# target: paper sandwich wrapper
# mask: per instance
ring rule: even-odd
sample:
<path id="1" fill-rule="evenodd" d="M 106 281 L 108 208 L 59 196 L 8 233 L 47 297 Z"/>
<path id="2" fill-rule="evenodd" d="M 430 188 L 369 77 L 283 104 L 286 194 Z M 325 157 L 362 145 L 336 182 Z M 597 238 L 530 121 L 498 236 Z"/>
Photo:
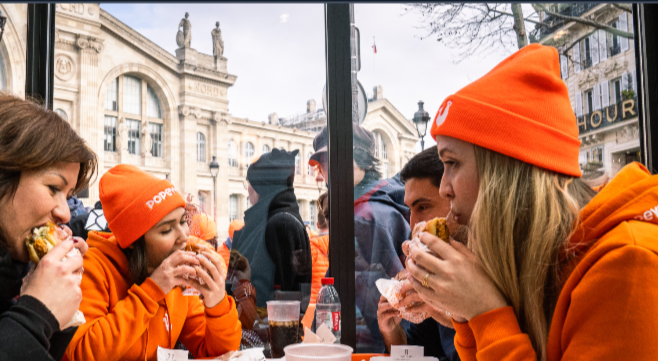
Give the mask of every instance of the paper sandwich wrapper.
<path id="1" fill-rule="evenodd" d="M 331 331 L 325 323 L 320 326 L 317 330 L 317 333 L 313 333 L 308 327 L 305 327 L 304 332 L 304 339 L 303 343 L 306 344 L 315 343 L 330 344 L 334 344 L 337 340 Z"/>
<path id="2" fill-rule="evenodd" d="M 428 313 L 424 312 L 408 312 L 405 307 L 398 308 L 398 304 L 405 297 L 400 291 L 404 281 L 399 281 L 395 279 L 387 279 L 383 278 L 377 280 L 375 283 L 379 291 L 388 301 L 394 308 L 398 309 L 401 317 L 413 323 L 417 324 L 422 322 L 431 316 Z"/>

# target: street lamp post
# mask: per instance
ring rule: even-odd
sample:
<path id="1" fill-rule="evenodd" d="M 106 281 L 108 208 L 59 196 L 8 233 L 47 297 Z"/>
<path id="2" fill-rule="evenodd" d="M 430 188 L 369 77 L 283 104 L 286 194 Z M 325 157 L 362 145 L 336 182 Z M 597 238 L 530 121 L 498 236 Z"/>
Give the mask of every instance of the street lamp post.
<path id="1" fill-rule="evenodd" d="M 424 136 L 426 135 L 427 125 L 428 120 L 429 121 L 430 117 L 427 111 L 425 111 L 423 107 L 424 103 L 423 101 L 418 101 L 419 110 L 414 114 L 413 121 L 416 127 L 418 134 L 421 139 L 421 151 L 424 150 Z"/>
<path id="2" fill-rule="evenodd" d="M 212 156 L 212 160 L 209 165 L 210 172 L 212 176 L 213 180 L 213 190 L 214 212 L 214 217 L 216 220 L 216 209 L 217 205 L 216 196 L 216 179 L 220 167 L 218 162 L 216 160 L 216 156 Z"/>

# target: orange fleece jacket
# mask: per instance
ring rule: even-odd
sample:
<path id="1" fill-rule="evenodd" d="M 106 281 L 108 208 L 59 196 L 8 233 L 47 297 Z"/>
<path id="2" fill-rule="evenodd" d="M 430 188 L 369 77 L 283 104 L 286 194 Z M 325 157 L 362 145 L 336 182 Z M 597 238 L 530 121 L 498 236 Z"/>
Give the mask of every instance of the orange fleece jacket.
<path id="1" fill-rule="evenodd" d="M 329 265 L 328 253 L 329 245 L 329 234 L 323 234 L 311 238 L 310 240 L 312 259 L 312 273 L 311 290 L 310 303 L 315 303 L 319 292 L 322 286 L 321 281 L 326 275 Z"/>
<path id="2" fill-rule="evenodd" d="M 658 276 L 658 176 L 652 176 L 640 163 L 633 163 L 623 168 L 580 213 L 581 222 L 569 245 L 579 248 L 579 256 L 570 269 L 557 303 L 548 337 L 547 361 L 622 360 L 646 361 L 658 359 Z M 501 361 L 536 361 L 537 357 L 527 334 L 522 333 L 512 307 L 504 307 L 475 317 L 467 323 L 453 323 L 457 332 L 455 344 L 462 361 Z"/>
<path id="3" fill-rule="evenodd" d="M 241 327 L 233 298 L 228 296 L 215 307 L 206 309 L 198 296 L 183 296 L 179 287 L 165 295 L 152 279 L 148 278 L 141 285 L 131 284 L 127 260 L 111 233 L 89 232 L 88 239 L 89 249 L 84 258 L 84 273 L 82 283 L 83 298 L 80 308 L 86 319 L 86 323 L 80 326 L 70 343 L 65 358 L 72 361 L 157 360 L 157 347 L 173 348 L 179 339 L 195 357 L 214 357 L 239 348 L 241 337 Z"/>

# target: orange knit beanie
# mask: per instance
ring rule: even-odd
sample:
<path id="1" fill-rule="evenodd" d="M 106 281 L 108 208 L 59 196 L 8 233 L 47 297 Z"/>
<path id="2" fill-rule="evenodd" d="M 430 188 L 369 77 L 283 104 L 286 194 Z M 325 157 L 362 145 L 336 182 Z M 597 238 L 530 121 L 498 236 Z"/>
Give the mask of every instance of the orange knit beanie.
<path id="1" fill-rule="evenodd" d="M 121 247 L 126 248 L 142 236 L 159 221 L 170 212 L 179 207 L 185 207 L 185 202 L 183 198 L 169 181 L 157 178 L 132 165 L 120 164 L 107 171 L 102 177 L 99 183 L 100 199 L 108 225 Z"/>
<path id="2" fill-rule="evenodd" d="M 578 161 L 579 151 L 578 129 L 575 115 L 571 105 L 567 88 L 560 75 L 559 55 L 555 48 L 535 44 L 531 44 L 521 49 L 504 60 L 488 73 L 444 100 L 435 118 L 431 132 L 432 136 L 445 135 L 465 141 L 551 171 L 580 178 L 581 172 Z"/>
<path id="3" fill-rule="evenodd" d="M 205 241 L 215 238 L 217 231 L 216 223 L 208 215 L 203 213 L 199 213 L 194 216 L 190 228 L 190 234 L 199 238 Z"/>

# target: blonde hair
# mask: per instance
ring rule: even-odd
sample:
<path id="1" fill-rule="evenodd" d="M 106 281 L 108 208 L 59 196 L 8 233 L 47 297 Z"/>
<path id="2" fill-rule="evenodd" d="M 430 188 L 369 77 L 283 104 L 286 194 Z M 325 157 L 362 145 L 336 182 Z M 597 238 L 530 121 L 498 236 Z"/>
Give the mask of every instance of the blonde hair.
<path id="1" fill-rule="evenodd" d="M 479 178 L 479 193 L 470 222 L 469 245 L 479 258 L 487 272 L 514 310 L 523 332 L 529 335 L 539 360 L 546 360 L 546 347 L 552 314 L 561 288 L 560 271 L 568 259 L 560 259 L 560 253 L 565 247 L 578 222 L 579 212 L 595 193 L 577 179 L 546 170 L 478 146 L 474 146 Z"/>

